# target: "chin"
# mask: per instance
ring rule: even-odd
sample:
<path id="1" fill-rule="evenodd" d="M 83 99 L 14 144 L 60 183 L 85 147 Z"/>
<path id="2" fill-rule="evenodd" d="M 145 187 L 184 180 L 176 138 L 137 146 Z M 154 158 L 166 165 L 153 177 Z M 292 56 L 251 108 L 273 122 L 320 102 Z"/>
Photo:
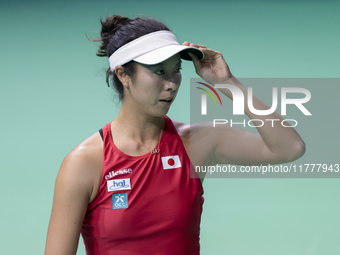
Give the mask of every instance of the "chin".
<path id="1" fill-rule="evenodd" d="M 159 111 L 158 114 L 157 112 L 155 117 L 162 117 L 168 113 L 169 109 L 161 111 Z"/>

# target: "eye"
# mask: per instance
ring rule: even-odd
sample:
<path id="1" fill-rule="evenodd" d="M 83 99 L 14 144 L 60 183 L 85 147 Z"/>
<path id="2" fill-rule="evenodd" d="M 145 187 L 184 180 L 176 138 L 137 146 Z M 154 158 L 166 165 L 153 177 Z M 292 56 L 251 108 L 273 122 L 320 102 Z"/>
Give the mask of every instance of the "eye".
<path id="1" fill-rule="evenodd" d="M 180 73 L 182 69 L 180 66 L 179 68 L 177 68 L 175 72 L 178 73 Z"/>
<path id="2" fill-rule="evenodd" d="M 164 75 L 165 73 L 166 72 L 162 69 L 158 70 L 157 70 L 154 72 L 158 75 Z"/>

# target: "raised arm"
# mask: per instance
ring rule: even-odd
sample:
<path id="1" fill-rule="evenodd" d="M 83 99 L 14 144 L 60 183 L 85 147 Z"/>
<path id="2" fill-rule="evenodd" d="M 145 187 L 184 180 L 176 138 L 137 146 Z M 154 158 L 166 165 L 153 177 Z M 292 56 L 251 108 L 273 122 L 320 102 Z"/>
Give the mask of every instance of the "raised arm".
<path id="1" fill-rule="evenodd" d="M 218 163 L 226 163 L 248 165 L 273 164 L 284 163 L 296 160 L 304 154 L 305 150 L 305 144 L 295 129 L 287 124 L 284 126 L 280 124 L 284 119 L 281 115 L 275 112 L 269 115 L 256 115 L 250 111 L 246 103 L 244 107 L 245 114 L 251 119 L 262 120 L 263 125 L 256 128 L 259 133 L 250 132 L 236 127 L 228 127 L 223 129 L 228 129 L 229 135 L 221 137 L 216 145 L 216 157 L 215 161 Z M 270 107 L 253 95 L 252 97 L 254 109 L 266 110 Z M 242 90 L 246 99 L 248 96 L 248 90 L 235 78 L 233 77 L 228 80 L 228 84 L 234 85 Z M 221 92 L 232 99 L 232 95 L 228 89 L 220 89 Z M 220 134 L 223 128 L 216 128 L 216 135 Z M 275 120 L 275 123 L 270 121 L 265 121 L 269 119 Z M 237 155 L 243 155 L 242 159 Z M 259 125 L 258 122 L 253 125 Z"/>
<path id="2" fill-rule="evenodd" d="M 87 208 L 89 202 L 94 198 L 96 191 L 96 186 L 98 182 L 98 174 L 101 169 L 102 164 L 99 150 L 85 142 L 85 143 L 78 146 L 68 155 L 67 155 L 63 161 L 56 180 L 54 197 L 52 211 L 48 231 L 45 251 L 45 255 L 74 255 L 77 251 L 80 233 L 83 221 Z"/>
<path id="3" fill-rule="evenodd" d="M 214 127 L 206 123 L 197 124 L 191 129 L 195 131 L 191 136 L 191 139 L 196 139 L 201 141 L 206 140 L 205 144 L 208 144 L 206 154 L 210 154 L 205 162 L 207 165 L 222 164 L 256 165 L 269 163 L 274 164 L 287 162 L 295 160 L 303 155 L 305 151 L 305 144 L 293 127 L 285 127 L 278 125 L 279 121 L 272 128 L 272 122 L 264 120 L 267 119 L 276 119 L 283 120 L 282 116 L 275 112 L 269 115 L 263 116 L 253 114 L 248 108 L 246 103 L 244 109 L 245 114 L 251 119 L 263 119 L 264 125 L 257 128 L 259 133 L 250 132 L 236 127 L 231 127 L 225 124 Z M 228 66 L 220 52 L 209 49 L 204 46 L 186 42 L 182 45 L 197 47 L 205 53 L 205 58 L 199 61 L 195 55 L 191 54 L 197 74 L 210 84 L 230 84 L 239 88 L 247 99 L 247 90 L 231 73 Z M 253 95 L 253 104 L 255 109 L 263 110 L 270 109 L 267 105 Z M 219 89 L 223 94 L 232 99 L 232 93 L 227 89 Z M 202 155 L 201 148 L 200 155 Z"/>

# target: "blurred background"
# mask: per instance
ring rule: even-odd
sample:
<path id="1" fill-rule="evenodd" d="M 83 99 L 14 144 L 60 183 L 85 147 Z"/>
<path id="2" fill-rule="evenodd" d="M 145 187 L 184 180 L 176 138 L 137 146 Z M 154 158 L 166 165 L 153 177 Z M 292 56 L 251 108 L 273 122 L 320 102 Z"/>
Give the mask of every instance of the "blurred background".
<path id="1" fill-rule="evenodd" d="M 86 37 L 98 39 L 100 29 L 99 19 L 116 14 L 131 17 L 146 16 L 161 20 L 170 27 L 180 42 L 187 41 L 197 43 L 222 52 L 235 77 L 243 78 L 339 78 L 340 1 L 242 1 L 184 1 L 159 1 L 72 0 L 46 1 L 0 0 L 0 109 L 1 117 L 0 174 L 1 208 L 0 227 L 0 254 L 43 254 L 53 195 L 55 178 L 63 158 L 78 144 L 116 117 L 119 109 L 119 103 L 111 89 L 105 84 L 105 71 L 108 66 L 108 58 L 100 58 L 95 55 L 99 43 L 90 42 Z M 214 179 L 204 181 L 205 197 L 201 228 L 201 254 L 280 255 L 311 254 L 340 254 L 340 248 L 338 244 L 340 224 L 339 217 L 339 178 L 249 179 Z M 326 109 L 329 122 L 314 118 L 306 134 L 301 134 L 307 145 L 307 151 L 302 162 L 307 163 L 309 158 L 321 162 L 330 155 L 336 155 L 339 125 L 336 98 L 340 91 L 340 86 L 332 88 L 334 109 Z M 176 121 L 190 122 L 189 92 L 190 78 L 197 77 L 191 62 L 184 62 L 182 72 L 183 78 L 180 92 L 168 115 Z M 316 104 L 322 110 L 329 98 L 321 97 Z M 314 137 L 324 141 L 333 141 L 333 146 L 315 143 Z M 77 255 L 86 254 L 81 239 Z M 337 156 L 332 156 L 334 163 L 340 163 Z"/>

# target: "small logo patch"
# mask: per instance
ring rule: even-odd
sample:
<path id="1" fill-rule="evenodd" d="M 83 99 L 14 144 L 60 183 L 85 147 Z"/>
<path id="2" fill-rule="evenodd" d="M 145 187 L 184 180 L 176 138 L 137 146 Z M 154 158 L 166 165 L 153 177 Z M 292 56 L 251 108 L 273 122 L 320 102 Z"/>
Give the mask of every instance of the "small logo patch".
<path id="1" fill-rule="evenodd" d="M 109 172 L 106 176 L 105 174 L 105 179 L 108 179 L 118 175 L 127 174 L 132 173 L 132 169 L 130 168 L 126 169 L 124 169 L 116 171 L 113 171 Z"/>
<path id="2" fill-rule="evenodd" d="M 127 179 L 120 179 L 108 180 L 107 183 L 108 192 L 110 192 L 118 190 L 129 190 L 131 189 L 130 178 L 125 178 Z"/>
<path id="3" fill-rule="evenodd" d="M 128 202 L 127 193 L 118 193 L 116 194 L 112 194 L 113 208 L 113 209 L 117 209 L 128 208 Z"/>
<path id="4" fill-rule="evenodd" d="M 164 170 L 168 169 L 172 169 L 181 167 L 182 166 L 178 155 L 174 155 L 174 156 L 161 157 Z"/>

